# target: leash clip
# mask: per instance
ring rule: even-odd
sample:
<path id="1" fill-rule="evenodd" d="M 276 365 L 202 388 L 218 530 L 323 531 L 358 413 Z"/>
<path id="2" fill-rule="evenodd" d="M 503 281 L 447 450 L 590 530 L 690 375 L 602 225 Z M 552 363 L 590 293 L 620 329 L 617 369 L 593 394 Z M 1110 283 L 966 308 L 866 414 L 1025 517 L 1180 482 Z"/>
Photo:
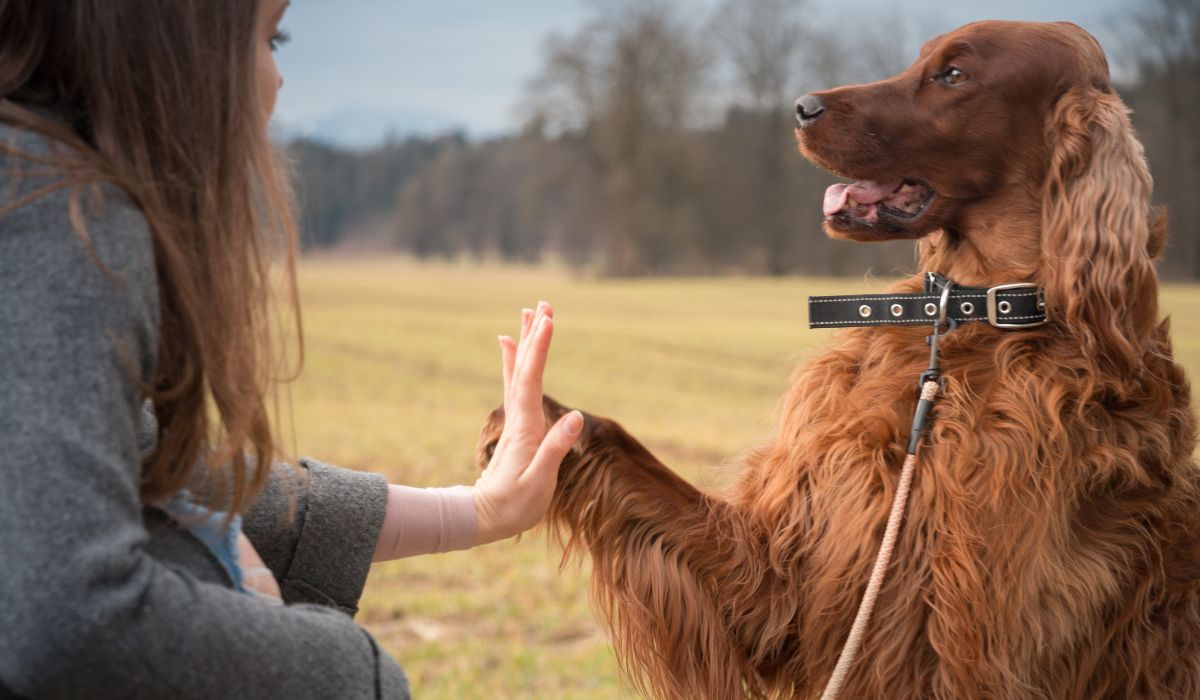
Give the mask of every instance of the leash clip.
<path id="1" fill-rule="evenodd" d="M 950 292 L 955 285 L 952 281 L 946 280 L 941 292 L 938 317 L 934 324 L 933 333 L 926 337 L 926 342 L 930 347 L 930 361 L 928 369 L 920 375 L 919 386 L 923 387 L 927 382 L 932 381 L 938 382 L 940 386 L 944 385 L 938 366 L 939 353 L 938 342 L 939 337 L 955 330 L 959 324 L 948 312 Z"/>
<path id="2" fill-rule="evenodd" d="M 948 317 L 952 321 L 954 320 L 948 316 L 949 298 L 952 289 L 955 285 L 955 283 L 947 279 L 942 289 L 939 305 L 939 315 L 934 334 L 935 338 L 942 326 L 947 324 L 946 333 L 953 329 L 947 325 Z"/>

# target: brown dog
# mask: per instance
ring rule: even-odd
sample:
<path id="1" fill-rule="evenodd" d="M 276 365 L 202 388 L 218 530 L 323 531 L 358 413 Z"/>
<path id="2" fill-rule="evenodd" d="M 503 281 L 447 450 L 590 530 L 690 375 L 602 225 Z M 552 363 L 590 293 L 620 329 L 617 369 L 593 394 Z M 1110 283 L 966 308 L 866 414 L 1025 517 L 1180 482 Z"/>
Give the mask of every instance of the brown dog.
<path id="1" fill-rule="evenodd" d="M 945 386 L 919 457 L 913 494 L 873 619 L 842 695 L 848 698 L 1200 698 L 1200 473 L 1191 458 L 1196 436 L 1186 377 L 1172 358 L 1167 322 L 1159 317 L 1153 257 L 1162 246 L 1161 226 L 1151 223 L 1149 172 L 1096 40 L 1074 25 L 981 21 L 930 41 L 910 69 L 888 80 L 805 96 L 798 102 L 800 150 L 819 165 L 859 182 L 829 188 L 825 228 L 831 236 L 860 240 L 919 239 L 920 267 L 973 287 L 1031 280 L 1044 288 L 1049 322 L 1036 328 L 1003 331 L 982 322 L 962 326 L 942 339 Z M 646 693 L 669 698 L 810 697 L 820 692 L 835 665 L 865 587 L 896 486 L 921 372 L 929 356 L 925 326 L 843 330 L 830 350 L 796 371 L 774 443 L 750 455 L 730 496 L 705 495 L 675 475 L 611 420 L 589 417 L 577 450 L 564 463 L 549 519 L 593 559 L 593 592 L 622 664 Z M 493 443 L 504 417 L 496 413 L 482 436 L 481 455 Z M 897 291 L 916 291 L 920 276 L 897 284 Z M 548 400 L 549 420 L 564 409 Z"/>

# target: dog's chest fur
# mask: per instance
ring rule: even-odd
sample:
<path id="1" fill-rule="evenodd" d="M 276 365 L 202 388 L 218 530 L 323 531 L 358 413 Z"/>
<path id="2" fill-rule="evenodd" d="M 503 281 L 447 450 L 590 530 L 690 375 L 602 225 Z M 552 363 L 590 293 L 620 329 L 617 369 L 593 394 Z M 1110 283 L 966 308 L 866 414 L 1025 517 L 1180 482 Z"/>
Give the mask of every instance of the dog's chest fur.
<path id="1" fill-rule="evenodd" d="M 1122 636 L 1166 637 L 1158 612 L 1139 604 L 1139 619 L 1124 619 L 1122 611 L 1144 596 L 1173 596 L 1167 605 L 1194 610 L 1197 586 L 1172 584 L 1162 565 L 1181 546 L 1172 540 L 1168 520 L 1196 501 L 1197 472 L 1186 457 L 1155 461 L 1144 441 L 1170 438 L 1169 416 L 1162 417 L 1163 436 L 1125 434 L 1136 424 L 1144 434 L 1149 399 L 1114 406 L 1073 404 L 1073 396 L 1045 396 L 1046 386 L 1070 386 L 1061 376 L 1075 371 L 1045 339 L 1007 337 L 995 342 L 946 343 L 946 387 L 935 409 L 932 429 L 921 448 L 907 513 L 859 664 L 887 672 L 853 674 L 859 697 L 884 692 L 892 673 L 925 680 L 932 686 L 969 694 L 984 688 L 1014 688 L 1013 697 L 1028 697 L 1028 683 L 1058 679 L 1040 690 L 1054 697 L 1090 685 L 1086 675 L 1121 654 Z M 804 541 L 780 546 L 797 553 L 797 585 L 807 587 L 799 637 L 812 652 L 813 668 L 832 667 L 868 579 L 894 493 L 917 394 L 918 377 L 929 361 L 920 333 L 867 332 L 851 334 L 797 377 L 785 411 L 795 412 L 788 424 L 807 426 L 793 442 L 791 473 L 801 491 L 799 520 Z"/>

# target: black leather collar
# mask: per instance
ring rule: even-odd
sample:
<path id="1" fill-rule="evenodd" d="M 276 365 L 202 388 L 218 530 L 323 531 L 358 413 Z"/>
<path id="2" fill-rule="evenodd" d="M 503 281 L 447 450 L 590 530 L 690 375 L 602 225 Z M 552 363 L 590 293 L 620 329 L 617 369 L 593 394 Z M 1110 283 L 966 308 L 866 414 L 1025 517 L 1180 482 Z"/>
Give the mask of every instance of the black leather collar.
<path id="1" fill-rule="evenodd" d="M 945 300 L 946 320 L 958 323 L 982 321 L 995 327 L 1015 329 L 1034 327 L 1046 323 L 1044 291 L 1034 283 L 1003 284 L 988 288 L 956 286 L 938 273 L 925 273 L 924 291 L 920 293 L 896 294 L 869 294 L 809 297 L 809 328 L 896 325 L 917 325 L 938 323 L 942 313 L 943 293 L 949 284 L 950 290 Z"/>

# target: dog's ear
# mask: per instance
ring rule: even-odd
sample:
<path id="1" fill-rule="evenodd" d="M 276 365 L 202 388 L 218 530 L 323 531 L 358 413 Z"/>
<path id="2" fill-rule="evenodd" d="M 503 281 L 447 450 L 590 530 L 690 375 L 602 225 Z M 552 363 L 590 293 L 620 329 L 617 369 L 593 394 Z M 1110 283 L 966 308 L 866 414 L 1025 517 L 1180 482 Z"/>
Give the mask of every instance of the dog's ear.
<path id="1" fill-rule="evenodd" d="M 1152 249 L 1161 245 L 1151 232 L 1151 179 L 1141 145 L 1134 135 L 1127 109 L 1116 95 L 1087 85 L 1066 92 L 1051 109 L 1045 130 L 1051 157 L 1043 188 L 1042 279 L 1045 284 L 1049 317 L 1063 324 L 1080 344 L 1080 349 L 1112 371 L 1123 373 L 1138 371 L 1157 321 L 1157 275 L 1152 262 Z"/>

